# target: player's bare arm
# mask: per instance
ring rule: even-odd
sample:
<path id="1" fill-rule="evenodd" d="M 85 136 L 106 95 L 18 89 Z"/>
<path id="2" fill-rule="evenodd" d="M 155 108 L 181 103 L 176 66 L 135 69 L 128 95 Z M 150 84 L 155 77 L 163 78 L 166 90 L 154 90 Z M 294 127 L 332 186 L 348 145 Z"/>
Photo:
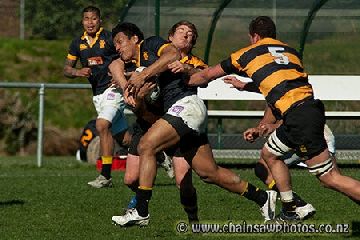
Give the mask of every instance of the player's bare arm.
<path id="1" fill-rule="evenodd" d="M 139 74 L 133 75 L 129 80 L 134 87 L 139 87 L 148 79 L 157 75 L 162 72 L 168 70 L 168 64 L 180 59 L 180 54 L 176 48 L 172 45 L 167 45 L 162 51 L 160 56 L 158 60 L 157 60 L 151 65 L 145 69 Z"/>
<path id="2" fill-rule="evenodd" d="M 127 82 L 126 77 L 124 72 L 125 70 L 124 65 L 125 65 L 123 61 L 121 59 L 117 59 L 113 61 L 112 61 L 108 68 L 112 77 L 112 79 L 111 83 L 117 87 L 122 89 L 123 90 L 125 89 Z"/>
<path id="3" fill-rule="evenodd" d="M 191 76 L 188 82 L 188 85 L 193 86 L 198 86 L 205 85 L 209 82 L 219 77 L 226 75 L 226 74 L 219 63 L 217 65 L 205 69 L 192 75 Z"/>
<path id="4" fill-rule="evenodd" d="M 241 91 L 244 90 L 245 87 L 247 83 L 242 81 L 238 79 L 234 76 L 227 76 L 223 78 L 224 83 L 229 84 L 231 84 L 233 88 L 235 88 Z"/>
<path id="5" fill-rule="evenodd" d="M 162 51 L 159 59 L 157 60 L 151 65 L 139 73 L 133 73 L 128 82 L 128 86 L 130 94 L 132 92 L 136 94 L 141 86 L 149 79 L 157 75 L 162 72 L 168 70 L 168 64 L 180 59 L 180 54 L 176 48 L 172 45 L 167 45 Z"/>
<path id="6" fill-rule="evenodd" d="M 77 69 L 75 68 L 76 62 L 77 61 L 73 60 L 66 59 L 65 62 L 63 72 L 64 76 L 71 78 L 80 77 L 89 77 L 91 74 L 91 69 L 89 68 L 85 68 Z"/>

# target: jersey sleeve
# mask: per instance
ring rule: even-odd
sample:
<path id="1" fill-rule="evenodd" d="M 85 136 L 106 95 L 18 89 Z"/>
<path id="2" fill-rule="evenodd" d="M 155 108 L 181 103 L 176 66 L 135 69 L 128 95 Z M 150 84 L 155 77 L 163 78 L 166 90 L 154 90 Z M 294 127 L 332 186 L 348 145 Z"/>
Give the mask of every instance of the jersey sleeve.
<path id="1" fill-rule="evenodd" d="M 146 42 L 148 48 L 150 49 L 157 54 L 158 57 L 160 57 L 162 52 L 164 48 L 170 45 L 172 43 L 169 43 L 162 38 L 160 37 L 154 36 L 149 38 L 148 38 Z"/>
<path id="2" fill-rule="evenodd" d="M 79 57 L 80 56 L 79 47 L 79 41 L 78 43 L 77 39 L 74 39 L 71 43 L 69 47 L 68 53 L 67 55 L 67 59 L 70 60 L 76 61 Z"/>

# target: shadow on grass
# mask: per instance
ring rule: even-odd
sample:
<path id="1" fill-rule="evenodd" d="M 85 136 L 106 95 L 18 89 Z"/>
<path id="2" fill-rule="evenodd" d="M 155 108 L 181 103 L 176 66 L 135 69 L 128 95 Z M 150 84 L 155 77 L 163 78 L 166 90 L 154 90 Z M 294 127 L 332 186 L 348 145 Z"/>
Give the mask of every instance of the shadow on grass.
<path id="1" fill-rule="evenodd" d="M 0 207 L 6 207 L 14 205 L 21 205 L 25 204 L 25 201 L 16 199 L 13 200 L 1 201 L 0 202 Z"/>

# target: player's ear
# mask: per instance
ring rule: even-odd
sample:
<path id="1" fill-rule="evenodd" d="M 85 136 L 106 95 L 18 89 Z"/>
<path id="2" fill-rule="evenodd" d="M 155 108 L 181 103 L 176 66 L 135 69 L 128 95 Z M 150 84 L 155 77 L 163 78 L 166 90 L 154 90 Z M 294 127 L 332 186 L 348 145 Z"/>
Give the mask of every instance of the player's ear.
<path id="1" fill-rule="evenodd" d="M 136 35 L 132 36 L 133 41 L 136 43 L 138 43 L 139 38 L 137 37 L 139 36 Z"/>

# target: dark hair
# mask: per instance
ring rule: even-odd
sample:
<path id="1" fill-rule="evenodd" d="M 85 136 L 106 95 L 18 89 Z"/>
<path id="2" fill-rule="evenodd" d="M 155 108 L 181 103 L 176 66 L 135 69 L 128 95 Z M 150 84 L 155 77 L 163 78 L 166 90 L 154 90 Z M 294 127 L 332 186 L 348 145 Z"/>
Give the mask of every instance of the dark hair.
<path id="1" fill-rule="evenodd" d="M 82 12 L 83 15 L 85 12 L 92 12 L 96 13 L 96 14 L 100 19 L 101 17 L 100 9 L 94 6 L 87 6 L 89 7 L 85 7 Z"/>
<path id="2" fill-rule="evenodd" d="M 254 36 L 255 33 L 259 35 L 262 38 L 270 37 L 271 38 L 276 38 L 276 28 L 275 24 L 270 17 L 266 16 L 260 16 L 251 21 L 251 22 L 249 26 L 249 32 L 251 36 Z"/>
<path id="3" fill-rule="evenodd" d="M 193 34 L 192 41 L 192 46 L 194 46 L 195 45 L 197 40 L 198 34 L 196 27 L 194 24 L 186 20 L 181 20 L 173 25 L 170 29 L 168 33 L 168 36 L 173 36 L 176 31 L 176 30 L 179 26 L 184 25 L 188 27 L 192 30 Z"/>
<path id="4" fill-rule="evenodd" d="M 137 36 L 138 38 L 138 43 L 145 39 L 143 33 L 135 24 L 127 22 L 123 22 L 118 24 L 112 29 L 112 38 L 115 38 L 116 35 L 121 32 L 125 35 L 130 39 L 133 36 Z"/>

